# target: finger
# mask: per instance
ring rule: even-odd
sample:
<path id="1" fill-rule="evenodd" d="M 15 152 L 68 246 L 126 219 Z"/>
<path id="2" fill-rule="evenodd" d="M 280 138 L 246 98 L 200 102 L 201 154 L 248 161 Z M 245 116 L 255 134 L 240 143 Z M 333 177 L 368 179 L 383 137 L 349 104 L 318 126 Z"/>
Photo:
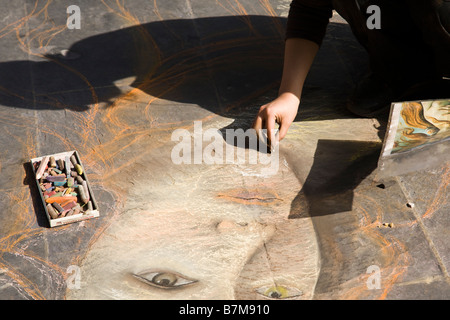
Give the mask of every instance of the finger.
<path id="1" fill-rule="evenodd" d="M 253 123 L 252 128 L 256 130 L 258 130 L 262 128 L 265 115 L 266 115 L 266 110 L 265 112 L 266 105 L 262 105 L 264 106 L 261 106 Z"/>
<path id="2" fill-rule="evenodd" d="M 256 117 L 253 123 L 252 128 L 257 131 L 261 129 L 262 128 L 263 120 L 260 112 Z"/>
<path id="3" fill-rule="evenodd" d="M 259 113 L 256 117 L 252 126 L 252 128 L 255 132 L 256 136 L 260 141 L 261 139 L 261 131 L 263 124 L 264 121 L 262 117 L 262 112 L 259 112 Z"/>
<path id="4" fill-rule="evenodd" d="M 290 125 L 286 123 L 284 123 L 282 122 L 279 128 L 279 141 L 281 141 L 286 135 L 288 131 Z"/>
<path id="5" fill-rule="evenodd" d="M 271 114 L 269 114 L 267 120 L 267 127 L 268 145 L 271 150 L 276 146 L 277 140 L 275 128 L 276 119 L 275 115 Z"/>

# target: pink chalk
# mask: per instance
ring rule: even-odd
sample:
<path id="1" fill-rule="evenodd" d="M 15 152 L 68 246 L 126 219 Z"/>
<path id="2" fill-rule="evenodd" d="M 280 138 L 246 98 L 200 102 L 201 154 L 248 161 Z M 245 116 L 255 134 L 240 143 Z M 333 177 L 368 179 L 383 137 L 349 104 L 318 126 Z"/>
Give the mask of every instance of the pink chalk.
<path id="1" fill-rule="evenodd" d="M 47 156 L 43 158 L 40 164 L 36 173 L 36 178 L 37 180 L 41 178 L 43 175 L 44 171 L 45 171 L 49 161 L 49 157 Z"/>

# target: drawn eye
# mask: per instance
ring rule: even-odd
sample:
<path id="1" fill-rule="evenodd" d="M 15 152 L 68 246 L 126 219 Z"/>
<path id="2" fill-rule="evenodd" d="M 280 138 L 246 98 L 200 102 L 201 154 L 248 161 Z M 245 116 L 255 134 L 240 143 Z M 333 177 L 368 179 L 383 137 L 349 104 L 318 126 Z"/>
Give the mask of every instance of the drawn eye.
<path id="1" fill-rule="evenodd" d="M 137 274 L 133 274 L 133 276 L 147 284 L 156 287 L 166 289 L 172 289 L 192 284 L 198 281 L 197 280 L 191 279 L 178 273 L 165 271 L 147 271 Z"/>
<path id="2" fill-rule="evenodd" d="M 256 290 L 258 293 L 262 295 L 271 299 L 286 299 L 301 296 L 303 292 L 295 288 L 291 288 L 283 286 L 265 286 L 267 287 L 262 287 Z"/>

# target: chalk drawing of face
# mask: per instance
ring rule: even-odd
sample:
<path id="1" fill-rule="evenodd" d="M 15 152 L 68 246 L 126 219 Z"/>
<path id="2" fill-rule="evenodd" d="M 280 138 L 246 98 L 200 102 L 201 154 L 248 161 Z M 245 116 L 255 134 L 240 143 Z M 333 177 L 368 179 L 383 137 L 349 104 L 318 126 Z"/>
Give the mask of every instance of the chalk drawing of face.
<path id="1" fill-rule="evenodd" d="M 278 174 L 268 177 L 246 176 L 245 165 L 193 165 L 177 166 L 161 159 L 162 154 L 171 157 L 168 149 L 151 159 L 145 159 L 148 169 L 141 169 L 140 176 L 134 179 L 122 212 L 111 223 L 89 249 L 81 264 L 81 281 L 79 289 L 68 289 L 66 299 L 311 299 L 318 274 L 318 247 L 311 219 L 288 219 L 291 203 L 301 187 L 292 170 L 286 165 L 281 165 Z"/>

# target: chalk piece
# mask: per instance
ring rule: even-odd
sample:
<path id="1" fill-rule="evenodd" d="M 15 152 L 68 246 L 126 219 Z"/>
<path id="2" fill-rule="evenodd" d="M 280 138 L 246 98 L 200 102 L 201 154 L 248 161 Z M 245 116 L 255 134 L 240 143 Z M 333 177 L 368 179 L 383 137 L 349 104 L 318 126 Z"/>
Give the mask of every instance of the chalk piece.
<path id="1" fill-rule="evenodd" d="M 74 179 L 73 177 L 69 177 L 67 180 L 67 185 L 69 188 L 73 187 L 74 183 Z"/>
<path id="2" fill-rule="evenodd" d="M 46 179 L 47 181 L 52 182 L 61 182 L 66 180 L 65 176 L 61 176 L 57 175 L 58 176 L 47 176 Z"/>
<path id="3" fill-rule="evenodd" d="M 64 161 L 62 159 L 58 159 L 57 162 L 59 170 L 64 171 L 65 167 L 64 165 Z"/>
<path id="4" fill-rule="evenodd" d="M 81 210 L 81 208 L 78 204 L 74 209 L 73 207 L 73 214 L 79 214 Z"/>
<path id="5" fill-rule="evenodd" d="M 58 217 L 58 213 L 57 212 L 53 206 L 52 204 L 47 204 L 47 210 L 49 214 L 52 219 L 56 219 Z"/>
<path id="6" fill-rule="evenodd" d="M 66 183 L 66 181 L 56 181 L 52 183 L 56 186 L 64 186 Z"/>
<path id="7" fill-rule="evenodd" d="M 79 185 L 78 188 L 78 193 L 82 202 L 85 203 L 87 203 L 89 200 L 88 196 L 86 195 L 84 187 L 81 185 Z"/>
<path id="8" fill-rule="evenodd" d="M 69 201 L 77 201 L 77 198 L 73 196 L 61 196 L 57 197 L 51 197 L 45 201 L 48 203 L 55 203 L 55 202 L 60 204 Z"/>
<path id="9" fill-rule="evenodd" d="M 70 201 L 70 202 L 64 205 L 63 208 L 65 210 L 69 210 L 76 206 L 78 204 L 74 201 Z"/>
<path id="10" fill-rule="evenodd" d="M 82 169 L 81 165 L 77 164 L 75 164 L 75 170 L 77 171 L 78 175 L 82 175 L 83 173 L 83 167 Z"/>
<path id="11" fill-rule="evenodd" d="M 36 173 L 36 179 L 40 179 L 42 177 L 47 166 L 49 161 L 49 157 L 47 156 L 41 160 L 40 164 Z"/>
<path id="12" fill-rule="evenodd" d="M 71 155 L 70 158 L 71 163 L 75 166 L 77 163 L 75 156 L 76 155 Z"/>
<path id="13" fill-rule="evenodd" d="M 65 158 L 65 167 L 66 175 L 69 176 L 70 176 L 70 170 L 71 166 L 70 162 L 70 158 L 71 157 L 67 156 Z"/>
<path id="14" fill-rule="evenodd" d="M 55 202 L 56 203 L 52 203 L 52 206 L 60 213 L 64 211 L 64 210 L 60 204 Z"/>
<path id="15" fill-rule="evenodd" d="M 85 192 L 86 197 L 88 200 L 89 202 L 90 198 L 89 189 L 88 190 L 87 182 L 85 181 L 83 181 L 82 184 L 83 187 Z"/>
<path id="16" fill-rule="evenodd" d="M 54 157 L 55 156 L 50 156 L 49 161 L 50 163 L 50 167 L 55 168 L 56 166 L 56 161 Z"/>
<path id="17" fill-rule="evenodd" d="M 81 176 L 77 176 L 76 179 L 78 184 L 82 184 L 84 180 Z"/>
<path id="18" fill-rule="evenodd" d="M 93 210 L 93 206 L 92 201 L 89 201 L 87 205 L 88 209 L 87 207 L 87 211 L 92 211 Z"/>
<path id="19" fill-rule="evenodd" d="M 66 216 L 70 216 L 75 215 L 80 213 L 81 209 L 81 208 L 78 204 L 70 210 L 67 214 Z"/>
<path id="20" fill-rule="evenodd" d="M 56 195 L 57 193 L 54 191 L 48 191 L 44 193 L 44 197 L 45 196 L 51 197 Z"/>

